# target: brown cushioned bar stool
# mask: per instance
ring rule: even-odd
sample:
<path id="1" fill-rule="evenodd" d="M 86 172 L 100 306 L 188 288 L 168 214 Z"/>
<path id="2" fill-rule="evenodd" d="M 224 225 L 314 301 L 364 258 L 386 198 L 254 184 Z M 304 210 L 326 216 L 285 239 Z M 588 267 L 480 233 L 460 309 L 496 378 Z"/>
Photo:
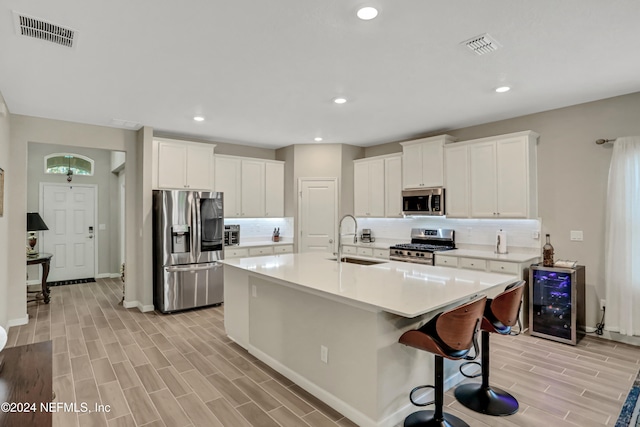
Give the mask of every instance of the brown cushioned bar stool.
<path id="1" fill-rule="evenodd" d="M 519 405 L 516 399 L 505 390 L 489 386 L 489 333 L 496 333 L 504 335 L 510 334 L 512 326 L 517 324 L 525 282 L 519 281 L 510 285 L 500 294 L 494 298 L 487 301 L 481 326 L 482 336 L 482 355 L 481 364 L 482 384 L 465 384 L 457 387 L 454 393 L 457 400 L 466 407 L 480 413 L 497 416 L 511 415 L 518 411 Z"/>
<path id="2" fill-rule="evenodd" d="M 434 426 L 468 427 L 468 424 L 451 414 L 443 413 L 444 393 L 444 358 L 455 360 L 464 358 L 476 342 L 475 338 L 480 326 L 486 300 L 484 295 L 447 311 L 438 314 L 419 329 L 407 331 L 400 337 L 399 343 L 435 354 L 435 386 L 419 386 L 413 389 L 410 394 L 410 401 L 417 406 L 425 406 L 435 403 L 435 410 L 425 410 L 415 412 L 407 417 L 404 423 L 404 427 Z M 428 403 L 416 403 L 413 398 L 413 393 L 424 388 L 435 388 L 435 400 Z"/>

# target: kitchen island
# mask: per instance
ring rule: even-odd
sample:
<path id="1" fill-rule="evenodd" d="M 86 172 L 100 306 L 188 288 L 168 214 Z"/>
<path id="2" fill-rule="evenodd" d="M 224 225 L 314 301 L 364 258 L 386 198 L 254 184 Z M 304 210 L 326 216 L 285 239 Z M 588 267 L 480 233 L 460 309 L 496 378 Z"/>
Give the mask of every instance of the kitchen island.
<path id="1" fill-rule="evenodd" d="M 481 294 L 491 297 L 502 291 L 506 285 L 518 280 L 516 276 L 390 261 L 367 265 L 335 262 L 335 257 L 327 253 L 304 253 L 225 260 L 225 326 L 228 336 L 255 356 L 361 426 L 394 426 L 417 408 L 409 404 L 408 393 L 414 386 L 433 382 L 433 355 L 398 344 L 398 339 L 404 331 L 421 326 L 435 314 Z M 445 366 L 445 389 L 463 380 L 458 371 L 458 362 L 446 361 Z"/>

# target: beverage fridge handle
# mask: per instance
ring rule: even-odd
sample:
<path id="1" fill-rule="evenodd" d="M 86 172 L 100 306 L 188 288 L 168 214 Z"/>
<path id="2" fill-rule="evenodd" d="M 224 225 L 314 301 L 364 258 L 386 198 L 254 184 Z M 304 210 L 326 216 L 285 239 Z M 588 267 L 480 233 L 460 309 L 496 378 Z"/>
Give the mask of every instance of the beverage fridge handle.
<path id="1" fill-rule="evenodd" d="M 207 270 L 220 267 L 221 264 L 220 264 L 216 262 L 214 263 L 210 263 L 202 265 L 194 266 L 171 267 L 166 267 L 167 272 L 181 272 L 198 271 Z"/>

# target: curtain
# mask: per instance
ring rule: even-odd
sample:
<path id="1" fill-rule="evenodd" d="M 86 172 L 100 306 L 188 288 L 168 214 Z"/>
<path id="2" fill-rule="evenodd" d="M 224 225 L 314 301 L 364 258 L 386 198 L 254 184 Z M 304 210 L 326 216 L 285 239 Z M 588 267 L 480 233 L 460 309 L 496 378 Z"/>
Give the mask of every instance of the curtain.
<path id="1" fill-rule="evenodd" d="M 627 335 L 640 335 L 640 136 L 619 138 L 614 143 L 609 175 L 607 198 L 607 214 L 605 232 L 605 275 L 606 297 L 605 329 Z"/>

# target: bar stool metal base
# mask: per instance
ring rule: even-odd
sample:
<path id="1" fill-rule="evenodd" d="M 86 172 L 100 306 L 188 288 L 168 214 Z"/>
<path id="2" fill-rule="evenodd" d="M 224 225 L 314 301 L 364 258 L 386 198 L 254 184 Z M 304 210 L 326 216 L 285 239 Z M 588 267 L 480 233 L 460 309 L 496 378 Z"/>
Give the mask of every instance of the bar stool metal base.
<path id="1" fill-rule="evenodd" d="M 457 387 L 454 393 L 455 397 L 461 404 L 470 409 L 479 413 L 496 416 L 504 416 L 511 415 L 517 412 L 519 408 L 518 401 L 509 393 L 499 388 L 491 387 L 483 387 L 482 384 L 466 384 Z"/>
<path id="2" fill-rule="evenodd" d="M 404 427 L 469 427 L 468 424 L 459 418 L 447 413 L 443 413 L 443 420 L 434 419 L 435 410 L 425 410 L 423 411 L 419 411 L 412 414 L 407 417 L 404 422 Z"/>

